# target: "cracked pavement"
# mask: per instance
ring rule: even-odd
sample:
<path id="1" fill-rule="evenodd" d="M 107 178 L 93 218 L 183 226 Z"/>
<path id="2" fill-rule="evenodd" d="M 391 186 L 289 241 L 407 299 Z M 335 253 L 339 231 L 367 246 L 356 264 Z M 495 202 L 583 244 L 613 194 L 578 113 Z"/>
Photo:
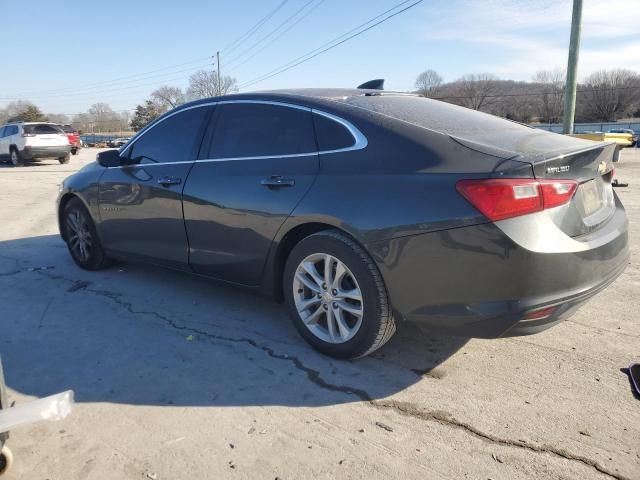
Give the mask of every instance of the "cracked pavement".
<path id="1" fill-rule="evenodd" d="M 54 205 L 58 182 L 95 157 L 96 149 L 85 149 L 67 165 L 46 161 L 24 168 L 0 167 L 0 344 L 11 400 L 19 403 L 71 388 L 77 393 L 74 414 L 61 422 L 37 424 L 14 431 L 9 441 L 17 463 L 6 479 L 65 479 L 299 478 L 506 479 L 521 478 L 640 479 L 640 401 L 633 396 L 627 376 L 620 370 L 640 358 L 637 309 L 640 305 L 640 276 L 636 261 L 640 228 L 640 151 L 625 150 L 616 176 L 631 185 L 618 190 L 631 222 L 632 261 L 625 273 L 609 288 L 595 297 L 568 321 L 536 336 L 491 340 L 466 339 L 439 335 L 406 323 L 388 345 L 370 357 L 347 363 L 317 355 L 298 337 L 282 305 L 207 280 L 145 266 L 122 264 L 100 272 L 83 272 L 73 264 L 57 232 Z"/>

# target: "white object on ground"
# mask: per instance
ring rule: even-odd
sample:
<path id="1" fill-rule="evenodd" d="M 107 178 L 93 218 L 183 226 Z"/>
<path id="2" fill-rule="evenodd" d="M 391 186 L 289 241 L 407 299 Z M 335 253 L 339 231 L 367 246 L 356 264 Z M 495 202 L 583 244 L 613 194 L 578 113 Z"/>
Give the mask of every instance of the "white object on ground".
<path id="1" fill-rule="evenodd" d="M 0 410 L 0 433 L 12 430 L 17 427 L 45 420 L 54 421 L 63 419 L 71 413 L 74 397 L 73 391 L 69 390 L 58 394 L 36 400 L 31 402 Z"/>

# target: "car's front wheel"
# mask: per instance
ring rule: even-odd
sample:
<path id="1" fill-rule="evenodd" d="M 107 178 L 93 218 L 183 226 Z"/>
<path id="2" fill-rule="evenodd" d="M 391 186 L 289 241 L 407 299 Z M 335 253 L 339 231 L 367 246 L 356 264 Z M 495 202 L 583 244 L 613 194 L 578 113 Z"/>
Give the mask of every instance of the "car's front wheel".
<path id="1" fill-rule="evenodd" d="M 285 298 L 293 321 L 298 331 L 315 349 L 329 356 L 345 359 L 365 356 L 384 345 L 395 332 L 396 326 L 384 283 L 376 265 L 363 248 L 351 238 L 336 229 L 317 233 L 305 238 L 294 247 L 287 260 L 284 273 L 283 285 Z"/>
<path id="2" fill-rule="evenodd" d="M 110 261 L 103 250 L 98 237 L 95 225 L 88 211 L 82 202 L 77 198 L 73 198 L 65 205 L 63 223 L 64 233 L 64 237 L 71 255 L 76 264 L 82 268 L 88 270 L 97 270 L 105 267 L 109 265 Z"/>

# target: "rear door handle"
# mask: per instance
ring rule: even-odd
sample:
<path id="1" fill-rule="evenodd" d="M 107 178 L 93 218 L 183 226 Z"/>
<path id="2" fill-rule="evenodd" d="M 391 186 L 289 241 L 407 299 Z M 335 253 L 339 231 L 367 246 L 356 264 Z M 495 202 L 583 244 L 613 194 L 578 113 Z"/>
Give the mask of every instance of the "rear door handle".
<path id="1" fill-rule="evenodd" d="M 177 185 L 181 184 L 181 179 L 177 177 L 169 176 L 160 177 L 157 181 L 158 184 L 165 186 L 173 185 Z"/>
<path id="2" fill-rule="evenodd" d="M 261 180 L 261 184 L 270 188 L 277 188 L 289 186 L 294 186 L 296 182 L 292 179 L 286 179 L 279 175 L 274 175 L 269 178 Z"/>

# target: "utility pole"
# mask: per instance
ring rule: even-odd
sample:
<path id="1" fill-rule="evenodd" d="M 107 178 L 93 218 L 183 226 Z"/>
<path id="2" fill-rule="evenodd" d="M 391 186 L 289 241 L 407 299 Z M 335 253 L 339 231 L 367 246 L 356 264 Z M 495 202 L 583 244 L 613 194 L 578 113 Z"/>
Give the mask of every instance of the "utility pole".
<path id="1" fill-rule="evenodd" d="M 217 51 L 217 70 L 218 90 L 218 94 L 219 96 L 222 95 L 221 86 L 221 81 L 220 62 L 220 53 L 221 52 Z"/>
<path id="2" fill-rule="evenodd" d="M 579 53 L 582 10 L 582 0 L 573 0 L 572 22 L 571 29 L 568 62 L 566 76 L 565 95 L 563 125 L 563 134 L 572 134 L 574 127 L 574 121 L 576 101 L 577 77 L 577 69 Z"/>

